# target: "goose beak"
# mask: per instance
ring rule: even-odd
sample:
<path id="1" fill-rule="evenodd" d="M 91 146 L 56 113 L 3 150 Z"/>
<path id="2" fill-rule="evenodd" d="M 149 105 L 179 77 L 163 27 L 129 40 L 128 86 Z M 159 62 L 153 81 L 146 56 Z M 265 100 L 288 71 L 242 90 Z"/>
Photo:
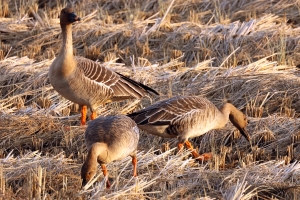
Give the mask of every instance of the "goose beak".
<path id="1" fill-rule="evenodd" d="M 79 21 L 82 19 L 80 18 L 73 12 L 72 12 L 68 14 L 69 21 L 73 23 L 74 22 Z"/>
<path id="2" fill-rule="evenodd" d="M 87 183 L 88 182 L 84 179 L 83 178 L 82 183 L 81 189 L 85 188 L 84 187 Z"/>
<path id="3" fill-rule="evenodd" d="M 247 139 L 247 141 L 251 142 L 251 138 L 249 134 L 246 130 L 245 128 L 240 128 L 239 130 L 242 135 Z"/>

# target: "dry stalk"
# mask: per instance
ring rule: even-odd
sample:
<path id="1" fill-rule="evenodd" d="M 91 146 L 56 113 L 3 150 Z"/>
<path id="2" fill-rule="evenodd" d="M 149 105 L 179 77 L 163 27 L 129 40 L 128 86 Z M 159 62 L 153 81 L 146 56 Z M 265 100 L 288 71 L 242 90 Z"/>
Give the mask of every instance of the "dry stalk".
<path id="1" fill-rule="evenodd" d="M 249 122 L 247 129 L 252 137 L 252 147 L 229 122 L 224 128 L 190 140 L 200 153 L 213 152 L 214 158 L 207 163 L 199 163 L 192 159 L 188 150 L 178 154 L 176 148 L 177 139 L 168 140 L 142 133 L 138 151 L 138 178 L 133 178 L 130 158 L 114 162 L 108 165 L 109 177 L 113 183 L 110 192 L 105 189 L 104 178 L 100 171 L 88 188 L 81 190 L 80 168 L 86 155 L 86 148 L 84 142 L 84 128 L 78 126 L 79 117 L 78 106 L 60 96 L 51 86 L 48 79 L 48 69 L 61 46 L 61 34 L 58 18 L 59 13 L 65 2 L 61 0 L 53 1 L 12 1 L 0 0 L 0 16 L 9 17 L 0 19 L 1 40 L 0 49 L 0 198 L 29 199 L 82 199 L 86 198 L 97 199 L 101 198 L 112 199 L 247 199 L 260 198 L 297 199 L 300 195 L 300 168 L 299 164 L 300 154 L 299 118 L 300 108 L 299 93 L 300 83 L 298 66 L 300 61 L 299 54 L 299 5 L 294 1 L 277 1 L 255 0 L 250 2 L 229 0 L 215 1 L 165 1 L 149 0 L 123 1 L 115 0 L 90 1 L 75 1 L 75 11 L 84 20 L 73 25 L 74 54 L 97 60 L 112 69 L 156 89 L 162 95 L 139 101 L 131 100 L 118 103 L 109 104 L 96 110 L 99 115 L 125 114 L 149 105 L 156 101 L 177 95 L 200 95 L 206 97 L 219 107 L 228 100 L 248 115 Z"/>

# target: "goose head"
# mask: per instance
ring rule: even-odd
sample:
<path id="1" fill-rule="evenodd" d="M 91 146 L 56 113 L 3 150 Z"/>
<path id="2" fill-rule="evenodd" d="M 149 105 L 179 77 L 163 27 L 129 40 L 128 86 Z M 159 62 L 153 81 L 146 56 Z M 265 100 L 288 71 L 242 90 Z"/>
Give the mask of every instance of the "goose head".
<path id="1" fill-rule="evenodd" d="M 97 171 L 97 164 L 89 162 L 85 162 L 82 167 L 81 170 L 82 186 L 83 187 L 93 178 Z"/>
<path id="2" fill-rule="evenodd" d="M 65 26 L 73 23 L 74 22 L 82 20 L 74 13 L 72 8 L 71 7 L 67 7 L 63 9 L 62 8 L 60 15 L 60 24 L 63 26 Z"/>
<path id="3" fill-rule="evenodd" d="M 248 123 L 246 115 L 240 111 L 236 109 L 234 109 L 230 112 L 229 117 L 229 118 L 231 122 L 240 132 L 247 140 L 248 141 L 250 142 L 251 139 L 249 134 L 246 129 L 246 127 Z"/>

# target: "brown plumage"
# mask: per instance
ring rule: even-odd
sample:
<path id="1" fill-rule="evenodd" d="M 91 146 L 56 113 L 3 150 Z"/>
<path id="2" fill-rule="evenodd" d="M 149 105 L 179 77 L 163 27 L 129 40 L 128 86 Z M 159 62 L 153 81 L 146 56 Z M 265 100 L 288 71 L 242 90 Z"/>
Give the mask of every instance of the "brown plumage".
<path id="1" fill-rule="evenodd" d="M 159 95 L 156 91 L 142 84 L 113 71 L 98 63 L 82 57 L 77 57 L 73 56 L 72 33 L 72 23 L 81 19 L 73 13 L 72 8 L 67 7 L 62 10 L 60 16 L 60 23 L 62 31 L 63 43 L 59 54 L 50 66 L 49 75 L 50 81 L 54 89 L 60 94 L 67 99 L 78 104 L 82 107 L 82 112 L 81 123 L 83 126 L 86 122 L 86 117 L 87 105 L 92 111 L 91 120 L 96 117 L 95 109 L 104 104 L 109 102 L 118 101 L 131 98 L 135 98 L 139 99 L 145 96 L 150 92 Z"/>
<path id="2" fill-rule="evenodd" d="M 245 129 L 247 125 L 247 119 L 245 115 L 230 103 L 225 103 L 220 110 L 206 98 L 194 96 L 178 96 L 158 102 L 146 108 L 128 115 L 130 117 L 136 122 L 139 128 L 151 134 L 157 135 L 166 138 L 178 138 L 178 148 L 181 149 L 185 143 L 187 148 L 191 150 L 194 157 L 198 157 L 200 156 L 195 150 L 189 142 L 188 138 L 196 137 L 204 134 L 210 130 L 221 128 L 225 126 L 229 119 L 237 129 L 238 128 L 242 135 L 250 142 L 250 137 Z M 209 154 L 204 155 L 204 159 L 209 159 L 211 155 Z"/>
<path id="3" fill-rule="evenodd" d="M 101 165 L 104 176 L 108 175 L 107 174 L 106 166 L 105 165 L 115 160 L 123 159 L 128 156 L 132 156 L 132 162 L 134 170 L 133 176 L 137 176 L 137 164 L 136 151 L 138 143 L 139 137 L 139 132 L 138 128 L 136 124 L 133 120 L 126 116 L 122 115 L 118 116 L 99 117 L 89 123 L 85 133 L 85 142 L 88 150 L 88 154 L 86 159 L 83 165 L 81 171 L 82 183 L 83 187 L 96 174 L 97 168 L 97 162 Z M 109 189 L 110 183 L 107 180 L 106 184 Z"/>

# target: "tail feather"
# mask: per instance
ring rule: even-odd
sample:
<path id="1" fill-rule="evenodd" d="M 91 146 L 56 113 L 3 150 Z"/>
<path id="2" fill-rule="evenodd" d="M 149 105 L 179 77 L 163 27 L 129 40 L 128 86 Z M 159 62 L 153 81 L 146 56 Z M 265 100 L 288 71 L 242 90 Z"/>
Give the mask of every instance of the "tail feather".
<path id="1" fill-rule="evenodd" d="M 151 92 L 157 95 L 159 95 L 159 93 L 153 89 L 139 82 L 137 82 L 117 72 L 116 72 L 121 78 L 134 85 L 134 86 L 138 86 L 136 87 L 140 88 L 149 93 Z"/>

